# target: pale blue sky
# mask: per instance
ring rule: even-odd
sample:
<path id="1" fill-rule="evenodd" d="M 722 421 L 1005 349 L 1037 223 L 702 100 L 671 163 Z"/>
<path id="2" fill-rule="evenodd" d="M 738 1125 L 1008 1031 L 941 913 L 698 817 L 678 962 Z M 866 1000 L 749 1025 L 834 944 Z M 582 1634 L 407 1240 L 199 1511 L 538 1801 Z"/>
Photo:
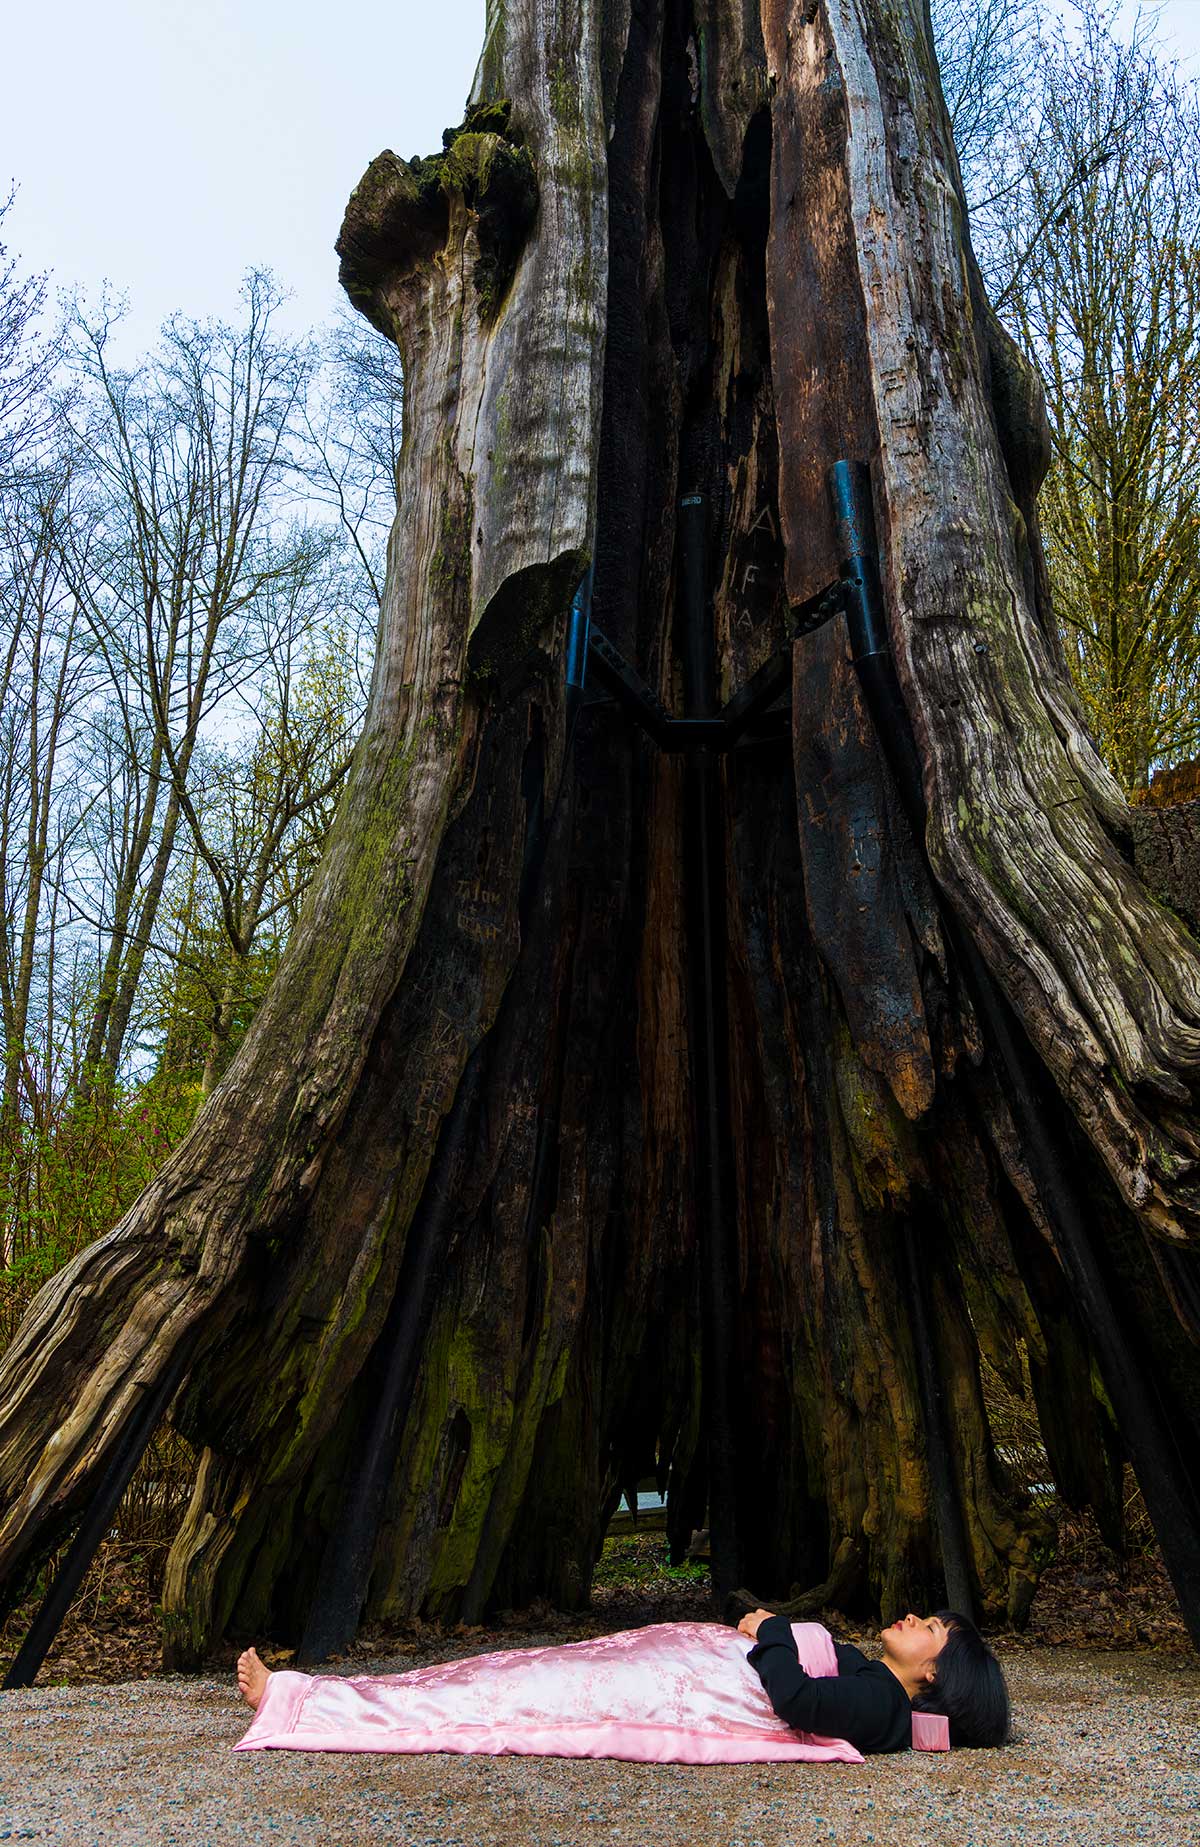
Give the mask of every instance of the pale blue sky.
<path id="1" fill-rule="evenodd" d="M 335 239 L 349 192 L 374 154 L 387 145 L 403 155 L 435 151 L 444 125 L 459 122 L 482 38 L 484 0 L 324 0 L 43 0 L 10 8 L 4 36 L 5 71 L 0 123 L 0 185 L 12 176 L 21 188 L 5 234 L 28 268 L 50 269 L 59 286 L 108 282 L 130 296 L 129 341 L 147 344 L 160 320 L 175 307 L 199 314 L 230 312 L 241 272 L 254 263 L 271 266 L 297 297 L 289 316 L 297 328 L 325 319 L 337 298 Z M 1160 18 L 1166 40 L 1194 71 L 1200 70 L 1200 0 L 1165 0 Z"/>
<path id="2" fill-rule="evenodd" d="M 109 282 L 131 296 L 130 336 L 146 343 L 163 317 L 177 307 L 199 315 L 232 311 L 240 276 L 251 264 L 269 265 L 294 292 L 293 323 L 303 327 L 326 318 L 338 297 L 335 240 L 346 201 L 371 158 L 388 145 L 404 156 L 434 152 L 445 126 L 461 120 L 483 35 L 484 0 L 219 0 L 27 0 L 6 10 L 4 94 L 0 109 L 0 186 L 11 176 L 20 188 L 4 234 L 26 267 L 51 270 L 56 284 Z"/>

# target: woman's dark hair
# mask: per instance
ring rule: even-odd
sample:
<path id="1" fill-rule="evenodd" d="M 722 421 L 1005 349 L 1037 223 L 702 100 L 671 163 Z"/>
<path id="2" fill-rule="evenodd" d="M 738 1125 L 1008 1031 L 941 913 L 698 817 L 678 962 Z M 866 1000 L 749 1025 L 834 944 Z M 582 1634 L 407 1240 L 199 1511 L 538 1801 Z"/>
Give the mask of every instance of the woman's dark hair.
<path id="1" fill-rule="evenodd" d="M 1009 1697 L 1000 1664 L 972 1622 L 958 1613 L 943 1609 L 936 1614 L 949 1632 L 935 1663 L 935 1677 L 930 1687 L 912 1700 L 914 1710 L 945 1715 L 949 1720 L 951 1746 L 999 1746 L 1007 1741 L 1010 1723 Z"/>

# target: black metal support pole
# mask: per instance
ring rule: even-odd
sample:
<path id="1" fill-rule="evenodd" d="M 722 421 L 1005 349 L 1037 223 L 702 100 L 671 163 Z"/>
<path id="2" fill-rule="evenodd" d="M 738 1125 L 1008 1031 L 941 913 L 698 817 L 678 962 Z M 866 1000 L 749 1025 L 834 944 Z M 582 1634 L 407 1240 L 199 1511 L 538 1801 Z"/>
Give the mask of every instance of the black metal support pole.
<path id="1" fill-rule="evenodd" d="M 110 1525 L 114 1513 L 156 1429 L 182 1379 L 195 1347 L 195 1335 L 181 1346 L 156 1385 L 148 1391 L 130 1419 L 63 1562 L 3 1682 L 5 1690 L 31 1686 L 57 1634 L 74 1597 Z"/>
<path id="2" fill-rule="evenodd" d="M 920 849 L 924 843 L 925 807 L 921 769 L 906 708 L 892 658 L 880 579 L 869 470 L 863 465 L 842 461 L 835 463 L 829 475 L 843 576 L 841 589 L 854 666 Z"/>
<path id="3" fill-rule="evenodd" d="M 594 567 L 590 565 L 573 598 L 568 624 L 565 681 L 566 721 L 566 751 L 570 751 L 576 720 L 584 699 L 590 635 Z"/>
<path id="4" fill-rule="evenodd" d="M 713 750 L 703 745 L 689 753 L 685 774 L 685 880 L 692 1001 L 693 1081 L 696 1093 L 697 1157 L 702 1169 L 697 1194 L 703 1330 L 703 1392 L 709 1464 L 709 1526 L 714 1590 L 723 1599 L 742 1580 L 737 1504 L 735 1407 L 738 1373 L 737 1334 L 738 1261 L 735 1218 L 728 1197 L 730 1174 L 727 1081 L 727 1028 L 724 983 L 724 880 L 717 762 Z M 705 585 L 706 505 L 702 495 L 686 494 L 679 504 L 679 575 L 684 703 L 688 719 L 709 720 L 716 712 L 715 646 Z"/>
<path id="5" fill-rule="evenodd" d="M 1054 1231 L 1056 1243 L 1095 1350 L 1105 1388 L 1140 1484 L 1190 1635 L 1200 1648 L 1200 1501 L 1193 1458 L 1183 1455 L 1169 1422 L 1142 1377 L 1135 1350 L 1120 1319 L 1090 1233 L 1087 1211 L 1050 1128 L 1063 1109 L 1054 1085 L 970 937 L 944 900 L 939 907 L 946 936 L 993 1047 L 1029 1168 Z M 839 461 L 829 478 L 847 582 L 847 618 L 864 692 L 918 844 L 924 847 L 926 812 L 918 760 L 902 694 L 888 646 L 878 574 L 868 471 L 860 466 Z"/>

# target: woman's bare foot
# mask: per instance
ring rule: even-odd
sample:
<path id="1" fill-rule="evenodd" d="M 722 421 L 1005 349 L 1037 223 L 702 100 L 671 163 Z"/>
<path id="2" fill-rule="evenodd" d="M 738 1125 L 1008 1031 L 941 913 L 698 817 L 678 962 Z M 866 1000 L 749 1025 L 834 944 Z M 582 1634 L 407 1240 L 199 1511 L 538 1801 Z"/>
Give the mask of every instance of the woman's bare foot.
<path id="1" fill-rule="evenodd" d="M 237 1664 L 237 1676 L 239 1691 L 242 1698 L 252 1709 L 257 1709 L 263 1696 L 270 1675 L 252 1646 L 239 1656 Z"/>

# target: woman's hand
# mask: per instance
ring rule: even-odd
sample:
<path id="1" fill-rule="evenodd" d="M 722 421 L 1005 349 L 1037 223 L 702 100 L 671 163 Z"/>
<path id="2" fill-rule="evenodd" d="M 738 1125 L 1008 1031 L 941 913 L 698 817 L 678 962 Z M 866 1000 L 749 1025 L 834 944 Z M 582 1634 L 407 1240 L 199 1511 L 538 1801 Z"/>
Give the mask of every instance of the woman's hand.
<path id="1" fill-rule="evenodd" d="M 738 1625 L 738 1631 L 752 1639 L 756 1639 L 759 1625 L 774 1613 L 761 1608 L 748 1614 L 741 1619 Z"/>

